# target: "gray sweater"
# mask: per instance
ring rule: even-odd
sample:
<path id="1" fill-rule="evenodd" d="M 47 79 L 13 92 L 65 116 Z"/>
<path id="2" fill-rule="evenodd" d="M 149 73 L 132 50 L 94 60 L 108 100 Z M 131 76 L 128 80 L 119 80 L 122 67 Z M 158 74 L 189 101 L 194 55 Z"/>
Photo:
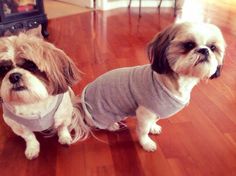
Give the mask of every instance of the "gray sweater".
<path id="1" fill-rule="evenodd" d="M 168 117 L 176 113 L 186 106 L 187 102 L 183 102 L 174 97 L 155 77 L 156 73 L 152 70 L 150 65 L 145 65 L 141 66 L 131 67 L 116 69 L 108 72 L 104 74 L 99 77 L 94 81 L 87 86 L 84 91 L 84 100 L 87 105 L 86 107 L 88 112 L 90 113 L 96 126 L 102 129 L 106 129 L 113 124 L 122 120 L 128 116 L 134 116 L 136 110 L 140 105 L 145 107 L 150 110 L 158 116 L 156 117 L 164 118 Z"/>
<path id="2" fill-rule="evenodd" d="M 25 116 L 17 114 L 14 111 L 14 109 L 10 104 L 3 102 L 2 106 L 4 115 L 18 123 L 23 125 L 29 129 L 34 132 L 41 132 L 45 130 L 47 130 L 53 127 L 54 123 L 54 116 L 63 99 L 64 94 L 59 94 L 57 95 L 56 96 L 54 102 L 52 102 L 48 108 L 49 109 L 45 109 L 45 111 L 40 114 L 37 114 L 25 117 Z"/>

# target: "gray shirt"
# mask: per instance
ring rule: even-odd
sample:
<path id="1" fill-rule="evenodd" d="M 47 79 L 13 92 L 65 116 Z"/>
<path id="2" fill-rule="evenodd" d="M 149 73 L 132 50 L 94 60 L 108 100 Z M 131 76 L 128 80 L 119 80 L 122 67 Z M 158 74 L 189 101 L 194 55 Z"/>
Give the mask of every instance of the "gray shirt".
<path id="1" fill-rule="evenodd" d="M 104 74 L 99 77 L 94 81 L 87 86 L 84 91 L 84 101 L 86 102 L 88 111 L 91 115 L 97 127 L 105 129 L 113 124 L 122 120 L 126 117 L 135 115 L 135 111 L 140 105 L 145 107 L 154 113 L 161 118 L 165 118 L 170 116 L 176 113 L 186 106 L 187 102 L 183 102 L 173 96 L 155 77 L 156 73 L 152 70 L 150 65 L 144 65 L 142 66 L 131 67 L 116 69 L 108 72 Z"/>
<path id="2" fill-rule="evenodd" d="M 63 99 L 64 94 L 57 94 L 56 97 L 55 101 L 51 103 L 51 105 L 43 112 L 40 113 L 42 114 L 37 114 L 25 117 L 25 116 L 17 114 L 14 112 L 13 107 L 8 104 L 4 102 L 3 103 L 2 105 L 3 109 L 3 113 L 9 118 L 13 120 L 18 123 L 23 125 L 29 129 L 34 132 L 41 132 L 50 128 L 53 127 L 54 123 L 54 116 L 57 110 Z"/>

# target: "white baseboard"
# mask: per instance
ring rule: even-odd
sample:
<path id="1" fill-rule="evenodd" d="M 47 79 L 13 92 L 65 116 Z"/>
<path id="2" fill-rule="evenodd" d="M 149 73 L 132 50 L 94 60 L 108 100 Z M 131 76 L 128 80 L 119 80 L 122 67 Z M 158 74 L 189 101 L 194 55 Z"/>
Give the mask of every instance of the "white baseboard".
<path id="1" fill-rule="evenodd" d="M 104 0 L 100 0 L 100 4 L 98 1 L 97 5 L 97 9 L 102 10 L 108 10 L 118 8 L 124 7 L 128 7 L 129 1 L 129 0 L 110 1 Z M 157 0 L 142 0 L 141 6 L 144 7 L 157 7 L 159 3 L 159 1 Z M 174 0 L 163 0 L 161 6 L 162 7 L 173 7 L 174 5 Z M 131 7 L 139 7 L 139 1 L 137 0 L 132 0 Z"/>
<path id="2" fill-rule="evenodd" d="M 89 8 L 93 8 L 93 0 L 56 0 L 59 1 L 71 4 L 76 5 L 83 7 Z"/>

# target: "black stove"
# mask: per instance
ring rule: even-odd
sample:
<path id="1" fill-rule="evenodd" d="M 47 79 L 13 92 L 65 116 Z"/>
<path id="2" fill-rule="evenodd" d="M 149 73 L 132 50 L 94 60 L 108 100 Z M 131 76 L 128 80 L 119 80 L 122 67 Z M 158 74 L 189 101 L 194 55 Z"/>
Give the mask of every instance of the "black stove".
<path id="1" fill-rule="evenodd" d="M 27 30 L 29 29 L 38 27 L 40 24 L 42 27 L 42 34 L 45 38 L 49 35 L 47 31 L 47 17 L 44 11 L 43 0 L 0 0 L 0 36 L 3 36 L 5 33 L 7 31 L 13 34 L 17 33 L 22 30 Z"/>

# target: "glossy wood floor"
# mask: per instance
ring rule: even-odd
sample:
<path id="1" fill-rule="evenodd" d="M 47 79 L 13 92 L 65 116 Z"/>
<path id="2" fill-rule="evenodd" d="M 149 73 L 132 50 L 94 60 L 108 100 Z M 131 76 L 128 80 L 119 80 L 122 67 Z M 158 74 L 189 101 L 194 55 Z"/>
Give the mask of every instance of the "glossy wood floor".
<path id="1" fill-rule="evenodd" d="M 129 129 L 114 133 L 102 131 L 95 131 L 94 135 L 100 140 L 91 137 L 86 141 L 77 143 L 69 147 L 64 147 L 57 142 L 57 137 L 47 138 L 37 135 L 41 145 L 40 157 L 32 161 L 28 161 L 24 155 L 25 144 L 23 140 L 15 135 L 4 123 L 0 118 L 0 176 L 7 176 L 75 176 L 158 176 L 236 176 L 236 170 L 236 50 L 236 1 L 223 0 L 216 3 L 212 0 L 207 5 L 205 15 L 221 28 L 228 44 L 222 76 L 218 79 L 201 84 L 194 89 L 190 105 L 181 112 L 166 120 L 159 121 L 163 128 L 163 134 L 151 137 L 158 143 L 158 151 L 151 153 L 145 152 L 138 144 L 135 132 L 135 120 L 130 118 L 127 122 Z M 129 9 L 124 8 L 103 12 L 89 12 L 49 21 L 49 29 L 50 35 L 49 40 L 69 54 L 84 73 L 82 81 L 73 88 L 78 95 L 84 86 L 101 74 L 114 68 L 148 63 L 146 52 L 146 43 L 152 39 L 153 35 L 174 21 L 173 9 L 161 9 L 160 13 L 154 8 L 142 8 L 142 17 L 138 19 L 138 9 Z"/>

